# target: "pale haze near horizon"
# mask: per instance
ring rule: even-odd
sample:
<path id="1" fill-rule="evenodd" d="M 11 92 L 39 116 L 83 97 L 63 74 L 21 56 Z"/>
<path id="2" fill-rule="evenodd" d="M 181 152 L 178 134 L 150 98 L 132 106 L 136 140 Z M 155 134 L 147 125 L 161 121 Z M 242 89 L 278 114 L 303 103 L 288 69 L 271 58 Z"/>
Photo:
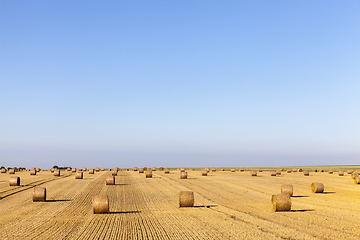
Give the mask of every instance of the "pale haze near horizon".
<path id="1" fill-rule="evenodd" d="M 34 167 L 49 168 L 54 165 L 80 167 L 105 167 L 162 166 L 166 167 L 253 166 L 358 165 L 360 158 L 360 27 L 360 1 L 277 1 L 273 2 L 265 1 L 136 1 L 0 1 L 0 165 L 7 167 Z"/>

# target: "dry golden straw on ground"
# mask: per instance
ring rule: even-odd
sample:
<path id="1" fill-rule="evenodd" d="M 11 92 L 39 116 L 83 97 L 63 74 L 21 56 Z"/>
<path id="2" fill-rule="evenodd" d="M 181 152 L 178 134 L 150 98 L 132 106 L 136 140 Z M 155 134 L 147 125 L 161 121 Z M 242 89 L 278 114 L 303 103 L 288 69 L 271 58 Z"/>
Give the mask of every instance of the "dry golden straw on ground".
<path id="1" fill-rule="evenodd" d="M 324 189 L 324 185 L 321 183 L 315 182 L 317 183 L 312 183 L 311 185 L 311 189 L 313 193 L 323 193 Z"/>
<path id="2" fill-rule="evenodd" d="M 15 176 L 11 176 L 9 181 L 9 185 L 12 186 L 20 186 L 20 178 Z"/>
<path id="3" fill-rule="evenodd" d="M 272 203 L 272 209 L 274 212 L 283 211 L 290 211 L 291 209 L 291 199 L 289 194 L 287 193 L 279 193 L 281 194 L 272 195 L 271 201 Z"/>
<path id="4" fill-rule="evenodd" d="M 109 203 L 108 196 L 106 195 L 97 195 L 92 197 L 92 202 L 93 212 L 94 214 L 98 214 L 109 213 Z"/>
<path id="5" fill-rule="evenodd" d="M 106 185 L 115 185 L 115 176 L 110 175 L 112 176 L 107 176 L 106 179 Z"/>
<path id="6" fill-rule="evenodd" d="M 46 200 L 46 188 L 42 187 L 35 187 L 33 190 L 33 202 L 45 202 Z"/>
<path id="7" fill-rule="evenodd" d="M 181 191 L 179 194 L 179 206 L 182 207 L 193 207 L 194 203 L 194 193 L 191 191 Z"/>

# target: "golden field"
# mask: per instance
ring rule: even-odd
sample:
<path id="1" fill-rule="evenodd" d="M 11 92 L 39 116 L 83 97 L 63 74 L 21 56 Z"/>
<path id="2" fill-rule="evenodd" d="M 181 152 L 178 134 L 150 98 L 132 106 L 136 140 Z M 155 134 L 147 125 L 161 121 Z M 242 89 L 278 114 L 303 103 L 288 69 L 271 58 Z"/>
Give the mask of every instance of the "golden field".
<path id="1" fill-rule="evenodd" d="M 278 176 L 270 176 L 270 168 L 266 168 L 256 176 L 250 176 L 249 167 L 243 172 L 230 172 L 228 167 L 223 172 L 218 167 L 216 172 L 209 172 L 207 176 L 201 176 L 200 169 L 188 170 L 188 179 L 179 179 L 180 172 L 172 168 L 170 175 L 158 170 L 153 172 L 153 178 L 145 178 L 145 174 L 141 174 L 137 171 L 119 171 L 114 185 L 105 185 L 106 176 L 112 174 L 109 170 L 92 173 L 84 172 L 84 179 L 75 179 L 75 172 L 61 171 L 61 177 L 56 177 L 49 171 L 41 171 L 35 175 L 30 175 L 29 171 L 17 172 L 13 175 L 6 173 L 0 173 L 0 224 L 1 232 L 0 239 L 277 239 L 360 239 L 360 188 L 346 171 L 348 169 L 360 170 L 359 166 L 318 167 L 302 167 L 310 171 L 310 176 L 304 176 L 302 172 L 282 173 Z M 290 212 L 272 212 L 271 196 L 280 192 L 281 184 L 292 184 L 294 189 L 294 195 L 291 199 L 292 205 Z M 96 195 L 108 195 L 110 214 L 93 214 L 91 198 Z M 195 207 L 179 208 L 179 191 L 193 191 L 195 196 Z M 45 187 L 47 191 L 47 202 L 32 202 L 32 193 L 35 186 Z M 324 193 L 312 193 L 310 187 L 312 182 L 322 182 L 325 187 Z M 10 176 L 18 176 L 21 180 L 20 186 L 9 186 Z M 335 173 L 321 172 L 313 172 L 312 169 L 333 169 Z M 338 176 L 337 170 L 345 170 L 344 176 Z M 301 167 L 287 167 L 291 169 Z"/>

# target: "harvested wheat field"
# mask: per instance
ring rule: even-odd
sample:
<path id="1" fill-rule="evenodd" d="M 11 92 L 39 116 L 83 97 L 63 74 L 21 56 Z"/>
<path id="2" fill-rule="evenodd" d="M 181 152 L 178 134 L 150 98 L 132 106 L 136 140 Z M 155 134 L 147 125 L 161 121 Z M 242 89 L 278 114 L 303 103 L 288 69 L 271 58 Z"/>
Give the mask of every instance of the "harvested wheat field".
<path id="1" fill-rule="evenodd" d="M 62 171 L 59 177 L 48 171 L 41 171 L 32 176 L 27 172 L 16 172 L 15 176 L 20 177 L 20 186 L 9 186 L 10 174 L 0 172 L 0 213 L 1 239 L 277 239 L 358 239 L 360 235 L 360 185 L 355 184 L 350 174 L 344 171 L 344 176 L 338 176 L 336 168 L 332 168 L 336 174 L 328 174 L 326 167 L 322 167 L 324 172 L 310 172 L 308 177 L 301 172 L 291 172 L 283 171 L 281 175 L 271 176 L 269 169 L 265 168 L 252 177 L 248 168 L 243 171 L 211 171 L 203 177 L 200 170 L 188 171 L 187 179 L 180 179 L 180 171 L 172 170 L 167 174 L 163 171 L 154 171 L 151 178 L 146 178 L 144 173 L 136 171 L 119 171 L 115 179 L 115 185 L 106 185 L 106 178 L 112 172 L 102 171 L 91 174 L 84 172 L 83 179 L 75 179 L 75 173 L 68 171 Z M 292 185 L 291 211 L 273 212 L 271 200 L 273 195 L 281 193 L 281 185 Z M 98 195 L 107 195 L 109 202 L 109 214 L 93 214 L 92 197 Z M 194 195 L 194 207 L 179 207 L 179 191 L 192 191 Z M 46 187 L 46 202 L 33 202 L 32 197 L 34 187 Z M 315 182 L 324 184 L 323 193 L 312 193 L 311 184 Z M 353 166 L 354 171 L 360 169 Z"/>

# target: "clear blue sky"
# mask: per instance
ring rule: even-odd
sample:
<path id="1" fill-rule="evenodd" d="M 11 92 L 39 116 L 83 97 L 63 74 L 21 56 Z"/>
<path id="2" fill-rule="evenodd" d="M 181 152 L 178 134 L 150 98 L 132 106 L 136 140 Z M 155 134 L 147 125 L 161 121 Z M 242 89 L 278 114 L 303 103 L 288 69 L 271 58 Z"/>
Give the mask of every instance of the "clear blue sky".
<path id="1" fill-rule="evenodd" d="M 0 4 L 0 165 L 50 168 L 54 165 L 79 167 L 186 166 L 282 166 L 340 164 L 360 164 L 360 1 L 72 1 L 24 1 L 2 0 Z"/>

